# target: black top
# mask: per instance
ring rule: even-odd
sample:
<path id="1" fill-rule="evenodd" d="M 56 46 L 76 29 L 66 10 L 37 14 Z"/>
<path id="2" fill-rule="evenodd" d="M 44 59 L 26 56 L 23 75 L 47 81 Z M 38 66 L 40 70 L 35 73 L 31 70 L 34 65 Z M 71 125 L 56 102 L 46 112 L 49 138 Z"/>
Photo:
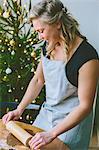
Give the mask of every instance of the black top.
<path id="1" fill-rule="evenodd" d="M 95 59 L 99 59 L 98 54 L 94 47 L 89 43 L 85 40 L 83 40 L 83 41 L 79 46 L 75 52 L 67 63 L 65 68 L 66 74 L 67 77 L 70 83 L 77 87 L 78 87 L 78 80 L 79 70 L 83 64 L 90 60 Z M 45 57 L 46 53 L 46 42 L 45 42 L 42 48 L 43 54 Z"/>

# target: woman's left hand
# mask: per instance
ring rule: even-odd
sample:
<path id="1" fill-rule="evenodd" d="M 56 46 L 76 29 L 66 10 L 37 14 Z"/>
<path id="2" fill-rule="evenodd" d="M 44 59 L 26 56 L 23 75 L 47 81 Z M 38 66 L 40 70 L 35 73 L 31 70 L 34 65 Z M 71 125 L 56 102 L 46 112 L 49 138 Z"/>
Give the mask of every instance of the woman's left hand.
<path id="1" fill-rule="evenodd" d="M 34 135 L 30 141 L 29 140 L 29 145 L 31 149 L 37 150 L 43 146 L 49 143 L 55 139 L 55 138 L 51 132 L 39 132 L 41 133 L 36 133 L 35 136 Z"/>

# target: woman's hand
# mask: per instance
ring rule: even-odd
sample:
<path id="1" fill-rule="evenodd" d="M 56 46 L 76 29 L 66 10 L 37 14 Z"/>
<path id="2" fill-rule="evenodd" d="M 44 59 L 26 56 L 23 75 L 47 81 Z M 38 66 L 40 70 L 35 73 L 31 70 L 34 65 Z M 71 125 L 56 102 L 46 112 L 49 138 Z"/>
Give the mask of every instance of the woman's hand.
<path id="1" fill-rule="evenodd" d="M 13 120 L 18 120 L 22 114 L 24 112 L 22 111 L 18 111 L 20 110 L 16 109 L 12 111 L 10 111 L 6 114 L 3 116 L 2 120 L 5 125 L 8 121 Z"/>
<path id="2" fill-rule="evenodd" d="M 49 130 L 49 132 L 44 132 L 36 133 L 35 137 L 34 135 L 33 138 L 29 141 L 29 145 L 31 149 L 37 150 L 43 146 L 51 142 L 55 139 L 55 136 L 53 134 L 53 132 L 52 134 Z"/>

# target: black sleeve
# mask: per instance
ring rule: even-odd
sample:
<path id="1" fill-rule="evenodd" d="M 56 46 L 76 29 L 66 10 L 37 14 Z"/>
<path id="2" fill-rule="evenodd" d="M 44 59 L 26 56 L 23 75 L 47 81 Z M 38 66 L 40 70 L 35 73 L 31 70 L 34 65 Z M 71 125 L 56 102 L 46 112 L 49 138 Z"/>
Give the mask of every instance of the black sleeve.
<path id="1" fill-rule="evenodd" d="M 77 87 L 78 87 L 78 80 L 79 70 L 83 64 L 90 60 L 95 59 L 99 59 L 98 54 L 94 47 L 91 45 L 86 41 L 84 41 L 79 47 L 74 54 L 70 60 L 67 64 L 65 68 L 66 74 L 67 77 L 70 83 Z"/>

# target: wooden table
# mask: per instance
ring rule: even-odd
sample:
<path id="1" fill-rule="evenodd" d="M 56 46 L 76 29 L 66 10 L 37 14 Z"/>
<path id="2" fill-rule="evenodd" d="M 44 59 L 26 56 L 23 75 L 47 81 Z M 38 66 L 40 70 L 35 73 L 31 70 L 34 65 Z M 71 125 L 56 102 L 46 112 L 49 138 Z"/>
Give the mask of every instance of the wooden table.
<path id="1" fill-rule="evenodd" d="M 14 137 L 7 131 L 4 124 L 3 125 L 1 118 L 0 121 L 0 150 L 29 150 L 31 149 L 25 146 Z M 39 150 L 68 150 L 68 149 L 64 143 L 57 138 L 55 140 L 46 146 L 45 146 Z M 41 132 L 42 130 L 34 126 L 32 126 L 28 124 L 22 122 L 14 121 L 24 129 L 30 132 L 36 134 L 34 133 Z M 11 139 L 12 141 L 12 145 L 13 145 L 12 147 L 10 142 L 10 146 L 9 144 L 9 140 L 11 143 Z"/>

